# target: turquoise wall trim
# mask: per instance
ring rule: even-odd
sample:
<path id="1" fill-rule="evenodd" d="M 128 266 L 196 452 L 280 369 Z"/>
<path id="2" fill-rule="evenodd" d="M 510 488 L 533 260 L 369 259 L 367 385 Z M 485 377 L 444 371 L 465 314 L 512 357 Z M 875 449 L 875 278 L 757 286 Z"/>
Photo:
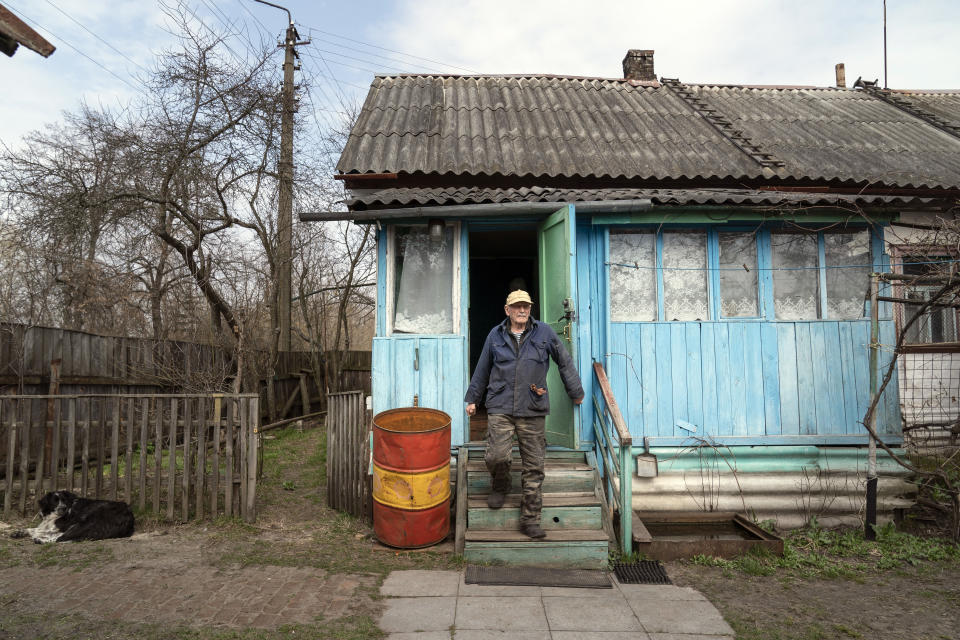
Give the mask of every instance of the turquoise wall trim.
<path id="1" fill-rule="evenodd" d="M 790 446 L 767 446 L 736 446 L 712 448 L 672 447 L 653 447 L 649 451 L 656 455 L 659 473 L 699 472 L 706 467 L 713 467 L 717 473 L 738 472 L 793 472 L 816 468 L 823 470 L 865 473 L 867 462 L 866 448 L 846 447 Z M 877 451 L 878 472 L 882 474 L 904 474 L 904 469 L 882 450 Z M 904 452 L 895 448 L 899 456 Z"/>
<path id="2" fill-rule="evenodd" d="M 388 246 L 386 226 L 377 231 L 377 277 L 376 336 L 386 336 L 386 303 L 387 281 L 387 244 Z"/>

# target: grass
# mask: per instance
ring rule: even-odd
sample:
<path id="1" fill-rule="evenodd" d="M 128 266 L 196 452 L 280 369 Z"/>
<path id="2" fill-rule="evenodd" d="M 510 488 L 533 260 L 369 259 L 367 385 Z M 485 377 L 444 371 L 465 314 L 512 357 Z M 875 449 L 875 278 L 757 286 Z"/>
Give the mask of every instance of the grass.
<path id="1" fill-rule="evenodd" d="M 865 541 L 862 531 L 857 529 L 829 530 L 821 528 L 814 522 L 806 528 L 788 533 L 784 539 L 784 553 L 779 557 L 761 548 L 734 559 L 725 559 L 702 555 L 690 559 L 694 564 L 719 567 L 729 574 L 737 572 L 752 576 L 767 576 L 780 575 L 793 578 L 841 578 L 859 581 L 876 574 L 911 567 L 923 568 L 931 565 L 960 563 L 960 546 L 944 539 L 923 537 L 896 531 L 892 523 L 879 529 L 876 542 Z"/>

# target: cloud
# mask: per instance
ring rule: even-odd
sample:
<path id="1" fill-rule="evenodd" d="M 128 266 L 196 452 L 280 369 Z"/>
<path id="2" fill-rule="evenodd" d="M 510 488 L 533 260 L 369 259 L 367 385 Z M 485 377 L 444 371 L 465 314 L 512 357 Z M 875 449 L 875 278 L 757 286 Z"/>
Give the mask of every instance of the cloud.
<path id="1" fill-rule="evenodd" d="M 378 27 L 379 37 L 387 41 L 386 46 L 486 73 L 546 73 L 620 78 L 622 57 L 629 48 L 655 49 L 656 74 L 688 81 L 736 83 L 832 85 L 834 63 L 844 62 L 851 80 L 860 75 L 871 78 L 883 76 L 882 10 L 879 2 L 850 2 L 763 0 L 676 1 L 672 2 L 595 0 L 590 2 L 492 0 L 451 3 L 438 0 L 411 0 L 398 7 L 389 24 Z M 960 3 L 942 1 L 903 3 L 889 8 L 890 74 L 900 87 L 960 87 L 960 71 L 954 63 L 960 56 L 960 40 L 950 30 L 960 22 Z"/>

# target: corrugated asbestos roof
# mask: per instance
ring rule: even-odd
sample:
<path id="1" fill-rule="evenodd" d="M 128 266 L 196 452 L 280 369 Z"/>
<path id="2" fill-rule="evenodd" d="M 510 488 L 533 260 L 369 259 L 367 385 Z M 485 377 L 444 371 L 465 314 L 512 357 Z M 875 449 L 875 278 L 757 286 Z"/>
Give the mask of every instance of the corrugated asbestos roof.
<path id="1" fill-rule="evenodd" d="M 624 80 L 551 77 L 450 76 L 377 76 L 336 168 L 341 173 L 373 173 L 672 180 L 773 178 L 879 184 L 902 187 L 960 187 L 960 139 L 862 91 L 835 89 L 737 87 L 709 85 L 684 85 L 757 146 L 784 163 L 784 167 L 763 168 L 706 118 L 710 115 L 666 86 L 639 86 Z M 948 121 L 960 121 L 960 93 L 911 93 L 906 97 Z"/>
<path id="2" fill-rule="evenodd" d="M 684 206 L 699 205 L 822 206 L 836 206 L 840 207 L 893 205 L 919 207 L 934 203 L 935 199 L 903 196 L 771 191 L 743 189 L 569 189 L 536 187 L 499 189 L 479 188 L 421 189 L 387 189 L 360 194 L 346 203 L 352 211 L 377 208 L 520 202 L 580 202 L 649 199 L 655 204 Z"/>

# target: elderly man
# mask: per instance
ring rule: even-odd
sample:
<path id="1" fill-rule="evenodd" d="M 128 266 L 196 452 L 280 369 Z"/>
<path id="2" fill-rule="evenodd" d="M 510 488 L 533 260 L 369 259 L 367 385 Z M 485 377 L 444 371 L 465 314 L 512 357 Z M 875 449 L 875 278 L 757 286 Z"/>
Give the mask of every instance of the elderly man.
<path id="1" fill-rule="evenodd" d="M 491 492 L 488 497 L 488 506 L 493 509 L 501 508 L 511 487 L 511 459 L 512 437 L 516 432 L 522 461 L 522 491 L 520 529 L 527 537 L 543 539 L 546 535 L 540 525 L 545 448 L 545 416 L 550 412 L 546 378 L 551 356 L 556 363 L 567 393 L 577 405 L 582 403 L 584 394 L 573 360 L 550 326 L 531 317 L 532 300 L 527 292 L 517 289 L 509 294 L 504 308 L 507 318 L 489 332 L 465 397 L 467 415 L 473 416 L 476 411 L 476 404 L 484 397 L 488 415 L 488 432 L 485 462 L 492 478 Z"/>

